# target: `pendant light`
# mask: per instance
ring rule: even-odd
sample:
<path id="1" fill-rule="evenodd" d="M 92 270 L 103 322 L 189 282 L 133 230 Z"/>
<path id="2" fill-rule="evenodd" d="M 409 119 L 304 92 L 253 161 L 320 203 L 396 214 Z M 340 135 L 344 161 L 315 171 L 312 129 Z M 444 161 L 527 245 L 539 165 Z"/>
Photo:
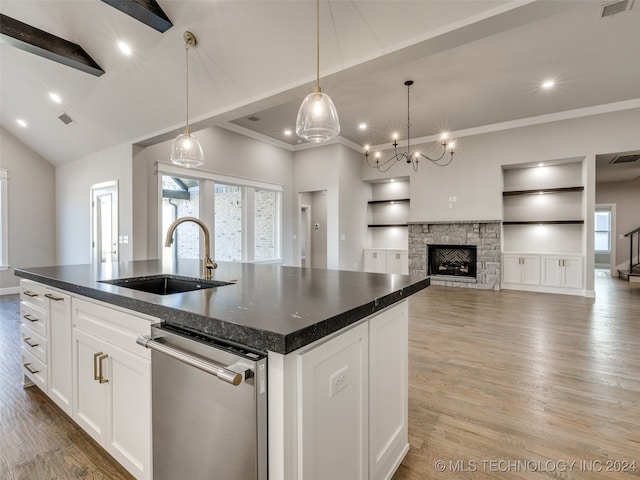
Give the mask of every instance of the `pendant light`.
<path id="1" fill-rule="evenodd" d="M 320 35 L 319 16 L 319 0 L 316 0 L 316 38 L 317 44 L 316 55 L 317 59 L 316 66 L 317 74 L 314 92 L 306 96 L 299 110 L 296 123 L 296 134 L 300 137 L 310 142 L 317 143 L 324 142 L 336 137 L 340 132 L 340 127 L 338 115 L 334 104 L 329 96 L 321 92 L 319 80 Z"/>
<path id="2" fill-rule="evenodd" d="M 173 164 L 188 168 L 192 168 L 200 166 L 204 164 L 204 158 L 203 151 L 197 139 L 190 134 L 189 125 L 189 48 L 194 46 L 198 43 L 195 37 L 191 32 L 186 31 L 183 36 L 185 43 L 186 69 L 186 125 L 184 133 L 178 136 L 174 142 L 171 151 L 170 159 Z"/>

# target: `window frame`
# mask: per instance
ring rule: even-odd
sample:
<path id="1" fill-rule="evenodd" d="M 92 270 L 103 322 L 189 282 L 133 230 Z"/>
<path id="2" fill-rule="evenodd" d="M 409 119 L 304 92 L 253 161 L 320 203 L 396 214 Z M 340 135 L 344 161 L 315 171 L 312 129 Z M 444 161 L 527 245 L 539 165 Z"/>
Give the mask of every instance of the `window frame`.
<path id="1" fill-rule="evenodd" d="M 595 253 L 606 253 L 608 254 L 612 253 L 612 246 L 613 242 L 612 233 L 612 222 L 613 212 L 609 209 L 602 209 L 596 208 L 594 212 L 594 249 Z M 600 250 L 595 248 L 596 242 L 596 238 L 595 238 L 598 233 L 608 233 L 608 250 Z M 595 229 L 597 222 L 595 217 L 599 214 L 605 213 L 608 218 L 608 230 L 599 230 Z"/>
<path id="2" fill-rule="evenodd" d="M 282 248 L 283 228 L 282 216 L 283 200 L 283 185 L 275 184 L 241 177 L 237 177 L 199 169 L 189 169 L 161 162 L 156 162 L 156 173 L 158 178 L 159 232 L 162 227 L 162 204 L 163 200 L 162 179 L 163 175 L 187 178 L 199 181 L 200 187 L 200 210 L 199 218 L 210 228 L 212 239 L 211 248 L 215 259 L 216 245 L 215 220 L 215 184 L 243 187 L 243 200 L 242 263 L 281 263 L 283 258 Z M 277 256 L 272 259 L 255 260 L 255 208 L 254 195 L 256 190 L 264 190 L 277 192 L 277 202 L 276 227 L 277 235 L 275 252 Z M 159 239 L 160 245 L 161 252 L 163 247 L 163 239 Z M 211 188 L 211 193 L 205 190 Z"/>

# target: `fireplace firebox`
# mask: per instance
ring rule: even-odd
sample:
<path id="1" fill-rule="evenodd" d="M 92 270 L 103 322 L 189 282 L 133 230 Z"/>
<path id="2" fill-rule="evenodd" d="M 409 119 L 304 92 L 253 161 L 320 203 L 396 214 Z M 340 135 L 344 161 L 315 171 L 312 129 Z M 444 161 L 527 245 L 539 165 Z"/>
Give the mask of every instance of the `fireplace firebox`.
<path id="1" fill-rule="evenodd" d="M 427 255 L 428 275 L 435 276 L 447 276 L 468 277 L 475 278 L 477 265 L 477 247 L 472 245 L 427 245 Z"/>

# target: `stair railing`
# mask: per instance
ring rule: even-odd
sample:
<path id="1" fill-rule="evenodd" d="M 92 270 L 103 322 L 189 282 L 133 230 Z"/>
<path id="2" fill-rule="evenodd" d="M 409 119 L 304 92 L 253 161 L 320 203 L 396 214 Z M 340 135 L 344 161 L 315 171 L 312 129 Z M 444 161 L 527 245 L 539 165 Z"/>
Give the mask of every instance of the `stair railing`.
<path id="1" fill-rule="evenodd" d="M 630 237 L 629 263 L 629 272 L 631 273 L 635 265 L 640 265 L 640 226 L 634 230 L 624 235 L 626 237 Z M 634 237 L 636 240 L 637 252 L 637 256 L 638 262 L 633 263 L 634 241 Z"/>

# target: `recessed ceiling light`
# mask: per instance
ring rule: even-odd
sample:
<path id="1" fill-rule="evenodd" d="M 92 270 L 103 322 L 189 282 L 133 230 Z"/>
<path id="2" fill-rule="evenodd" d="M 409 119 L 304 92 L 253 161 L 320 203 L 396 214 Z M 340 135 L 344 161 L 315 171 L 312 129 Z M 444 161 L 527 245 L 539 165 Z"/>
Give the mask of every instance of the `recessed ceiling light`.
<path id="1" fill-rule="evenodd" d="M 125 42 L 123 41 L 118 41 L 118 46 L 121 52 L 129 57 L 132 53 L 131 47 Z"/>
<path id="2" fill-rule="evenodd" d="M 361 130 L 365 130 L 367 128 L 367 124 L 365 123 L 360 123 L 358 127 Z"/>
<path id="3" fill-rule="evenodd" d="M 546 89 L 550 89 L 551 88 L 555 85 L 555 81 L 551 80 L 547 80 L 542 83 L 542 88 Z"/>
<path id="4" fill-rule="evenodd" d="M 284 135 L 286 136 L 290 136 L 292 133 L 292 131 L 288 129 L 284 130 Z"/>
<path id="5" fill-rule="evenodd" d="M 545 164 L 543 163 L 538 163 L 538 165 L 536 166 L 540 167 L 544 167 Z"/>
<path id="6" fill-rule="evenodd" d="M 17 119 L 16 122 L 22 127 L 27 127 L 27 122 L 22 119 Z"/>
<path id="7" fill-rule="evenodd" d="M 61 104 L 62 102 L 61 96 L 54 92 L 50 92 L 49 95 L 50 99 L 54 102 L 58 104 Z"/>

